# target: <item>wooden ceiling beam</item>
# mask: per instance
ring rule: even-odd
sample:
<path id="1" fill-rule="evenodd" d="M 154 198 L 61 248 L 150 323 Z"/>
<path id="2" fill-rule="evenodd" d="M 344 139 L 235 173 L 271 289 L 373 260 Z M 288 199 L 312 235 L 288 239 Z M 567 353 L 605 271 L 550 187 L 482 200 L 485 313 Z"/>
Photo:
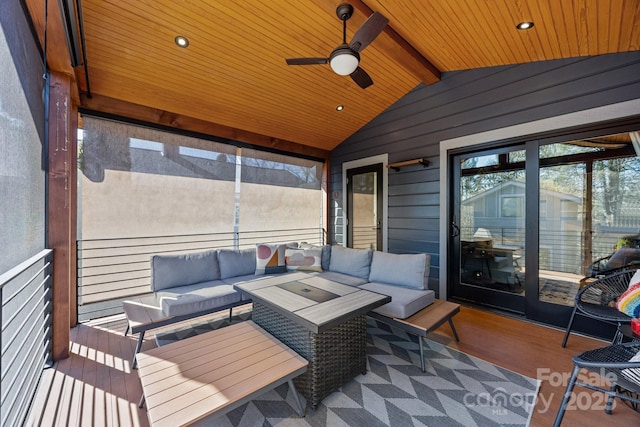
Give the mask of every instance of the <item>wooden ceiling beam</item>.
<path id="1" fill-rule="evenodd" d="M 377 46 L 385 51 L 387 55 L 410 72 L 427 85 L 439 82 L 441 78 L 441 73 L 439 69 L 430 62 L 388 24 L 376 41 Z M 353 6 L 367 17 L 375 12 L 366 4 L 361 0 L 349 0 Z"/>
<path id="2" fill-rule="evenodd" d="M 113 116 L 118 116 L 165 127 L 169 127 L 189 132 L 193 132 L 236 141 L 286 152 L 328 160 L 330 156 L 330 151 L 268 136 L 226 126 L 202 120 L 187 116 L 127 102 L 95 94 L 90 98 L 81 93 L 81 107 L 86 110 Z"/>

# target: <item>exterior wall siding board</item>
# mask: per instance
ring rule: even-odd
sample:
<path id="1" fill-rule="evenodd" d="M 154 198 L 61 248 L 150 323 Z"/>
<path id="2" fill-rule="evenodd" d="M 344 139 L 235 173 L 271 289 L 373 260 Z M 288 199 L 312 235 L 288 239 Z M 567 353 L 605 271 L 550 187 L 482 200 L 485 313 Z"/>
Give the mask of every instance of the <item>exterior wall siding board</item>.
<path id="1" fill-rule="evenodd" d="M 439 182 L 421 182 L 402 184 L 391 183 L 391 177 L 389 180 L 389 197 L 401 195 L 418 194 L 438 192 L 439 190 Z"/>
<path id="2" fill-rule="evenodd" d="M 438 230 L 412 229 L 407 230 L 403 229 L 394 228 L 394 229 L 389 230 L 389 240 L 404 240 L 409 241 L 413 240 L 438 242 L 439 238 L 439 234 Z"/>
<path id="3" fill-rule="evenodd" d="M 438 242 L 424 241 L 415 241 L 401 240 L 393 241 L 391 238 L 389 241 L 390 247 L 393 242 L 393 246 L 396 248 L 396 253 L 422 253 L 436 251 L 438 250 Z"/>
<path id="4" fill-rule="evenodd" d="M 439 205 L 439 196 L 436 192 L 436 194 L 417 194 L 402 196 L 395 196 L 389 197 L 389 207 L 396 206 L 408 206 Z"/>
<path id="5" fill-rule="evenodd" d="M 439 180 L 439 168 L 432 163 L 428 168 L 424 168 L 417 166 L 413 166 L 414 170 L 410 172 L 396 172 L 392 170 L 389 173 L 388 178 L 389 186 L 397 187 L 409 184 L 422 184 L 426 182 L 433 182 Z M 433 161 L 437 162 L 440 156 Z M 409 170 L 406 168 L 402 170 Z"/>
<path id="6" fill-rule="evenodd" d="M 430 164 L 426 169 L 420 165 L 414 165 L 403 168 L 400 172 L 396 172 L 391 169 L 388 175 L 390 185 L 398 185 L 411 183 L 430 182 L 439 179 L 439 175 L 440 173 L 438 165 L 439 160 L 439 156 L 435 157 L 431 157 Z M 396 160 L 389 160 L 389 162 L 407 160 L 422 157 L 420 156 L 409 156 L 400 158 Z"/>
<path id="7" fill-rule="evenodd" d="M 388 226 L 390 230 L 394 228 L 404 229 L 409 230 L 421 229 L 426 230 L 439 230 L 439 218 L 389 218 Z M 390 253 L 392 251 L 389 249 Z"/>
<path id="8" fill-rule="evenodd" d="M 439 218 L 439 206 L 408 206 L 410 207 L 402 206 L 404 207 L 389 206 L 389 216 L 396 218 L 409 218 L 413 217 L 430 218 Z"/>
<path id="9" fill-rule="evenodd" d="M 439 141 L 620 102 L 640 98 L 640 52 L 576 58 L 444 73 L 441 81 L 430 86 L 421 84 L 333 150 L 331 158 L 331 192 L 342 192 L 342 162 L 388 153 L 390 163 L 421 157 L 429 158 L 430 167 L 410 166 L 397 171 L 389 170 L 388 181 L 389 189 L 389 252 L 402 253 L 428 252 L 431 256 L 430 288 L 438 290 L 439 237 L 439 200 L 441 186 L 439 180 Z M 341 224 L 341 219 L 334 216 L 342 214 L 342 193 L 339 198 L 331 200 L 340 208 L 332 208 L 330 224 Z M 329 230 L 330 241 L 335 243 L 336 232 L 342 232 L 334 227 Z"/>

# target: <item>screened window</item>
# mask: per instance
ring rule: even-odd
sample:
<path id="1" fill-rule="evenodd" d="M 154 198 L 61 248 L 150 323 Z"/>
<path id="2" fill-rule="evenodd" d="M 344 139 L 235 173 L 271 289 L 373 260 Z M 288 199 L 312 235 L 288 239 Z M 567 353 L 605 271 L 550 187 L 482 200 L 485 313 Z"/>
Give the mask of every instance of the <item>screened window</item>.
<path id="1" fill-rule="evenodd" d="M 251 248 L 257 243 L 285 243 L 295 241 L 323 244 L 323 226 L 322 162 L 237 146 L 228 141 L 213 141 L 169 133 L 158 130 L 88 116 L 83 118 L 83 130 L 79 153 L 78 257 L 87 261 L 78 263 L 79 303 L 79 318 L 83 319 L 105 315 L 122 309 L 120 300 L 130 295 L 149 292 L 149 258 L 151 254 L 195 252 L 215 248 Z"/>
<path id="2" fill-rule="evenodd" d="M 37 50 L 34 43 L 17 39 L 20 32 L 12 27 L 24 19 L 10 18 L 11 12 L 7 9 L 2 21 L 2 28 L 16 40 L 5 38 L 5 32 L 0 31 L 0 90 L 0 201 L 0 274 L 32 256 L 44 248 L 45 178 L 42 159 L 44 135 L 44 118 L 42 66 L 37 55 Z M 19 50 L 20 58 L 15 63 L 12 57 L 12 50 Z M 25 57 L 25 52 L 33 55 Z M 27 49 L 23 53 L 18 49 Z"/>

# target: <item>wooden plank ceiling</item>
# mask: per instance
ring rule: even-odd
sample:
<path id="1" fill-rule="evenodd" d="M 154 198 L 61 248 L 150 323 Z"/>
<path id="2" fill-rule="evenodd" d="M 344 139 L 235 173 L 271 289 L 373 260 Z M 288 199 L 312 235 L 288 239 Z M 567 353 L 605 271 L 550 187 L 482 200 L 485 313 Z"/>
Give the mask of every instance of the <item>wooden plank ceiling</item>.
<path id="1" fill-rule="evenodd" d="M 172 0 L 82 0 L 82 8 L 91 99 L 87 95 L 84 66 L 73 69 L 60 58 L 60 35 L 55 22 L 48 27 L 54 41 L 49 66 L 61 72 L 75 71 L 82 106 L 171 125 L 207 129 L 214 134 L 281 148 L 297 145 L 309 147 L 309 153 L 331 150 L 423 81 L 427 85 L 439 81 L 440 72 L 626 51 L 640 50 L 640 0 L 460 0 L 352 0 L 355 12 L 347 24 L 347 41 L 374 10 L 382 13 L 391 21 L 385 31 L 361 53 L 361 64 L 375 83 L 364 91 L 349 78 L 334 74 L 328 65 L 286 66 L 285 57 L 326 57 L 342 40 L 342 26 L 334 11 L 341 0 L 249 0 L 194 0 L 179 2 Z M 38 33 L 42 39 L 42 6 L 38 0 L 26 0 Z M 191 44 L 185 49 L 177 47 L 173 39 L 178 35 L 186 36 Z M 535 26 L 526 32 L 514 28 L 520 21 L 533 21 Z M 336 111 L 337 105 L 344 105 L 344 110 Z"/>

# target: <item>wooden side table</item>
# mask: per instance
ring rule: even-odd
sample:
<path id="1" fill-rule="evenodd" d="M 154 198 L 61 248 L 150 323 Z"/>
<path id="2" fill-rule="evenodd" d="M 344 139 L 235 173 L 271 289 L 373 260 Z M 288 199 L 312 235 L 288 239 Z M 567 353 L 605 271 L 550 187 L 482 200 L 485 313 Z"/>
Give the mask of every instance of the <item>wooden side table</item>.
<path id="1" fill-rule="evenodd" d="M 456 341 L 460 341 L 452 319 L 454 315 L 460 311 L 460 305 L 452 302 L 436 299 L 433 303 L 419 311 L 413 315 L 405 319 L 392 318 L 373 312 L 369 312 L 368 316 L 387 324 L 418 336 L 419 340 L 421 368 L 425 373 L 424 348 L 424 341 L 429 333 L 433 331 L 448 321 Z"/>

